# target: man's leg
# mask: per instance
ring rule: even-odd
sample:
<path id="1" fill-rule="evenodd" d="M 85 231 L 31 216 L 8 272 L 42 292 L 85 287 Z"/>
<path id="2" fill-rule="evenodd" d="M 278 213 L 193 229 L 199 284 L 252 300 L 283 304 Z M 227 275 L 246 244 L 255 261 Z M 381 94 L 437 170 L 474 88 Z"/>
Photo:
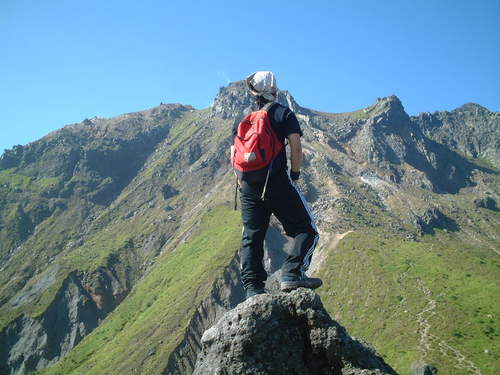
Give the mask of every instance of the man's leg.
<path id="1" fill-rule="evenodd" d="M 242 239 L 240 253 L 241 277 L 243 285 L 247 292 L 247 296 L 253 292 L 263 290 L 265 282 L 267 278 L 267 274 L 263 266 L 263 257 L 264 251 L 263 244 L 266 232 L 268 228 L 271 212 L 265 203 L 260 199 L 260 195 L 252 192 L 244 192 L 248 189 L 244 189 L 240 196 L 243 227 Z"/>
<path id="2" fill-rule="evenodd" d="M 278 184 L 274 184 L 272 206 L 272 211 L 282 224 L 287 235 L 294 238 L 294 242 L 289 254 L 282 267 L 282 290 L 284 282 L 286 290 L 294 289 L 299 286 L 315 288 L 321 285 L 321 280 L 308 278 L 304 275 L 310 264 L 313 253 L 319 239 L 319 235 L 312 215 L 302 195 L 291 181 L 287 179 L 282 181 Z M 298 284 L 298 280 L 303 280 L 299 283 Z M 293 283 L 285 284 L 293 281 Z"/>
<path id="3" fill-rule="evenodd" d="M 308 233 L 301 233 L 295 236 L 293 246 L 290 253 L 286 259 L 282 267 L 282 280 L 287 281 L 294 280 L 305 277 L 305 273 L 309 267 L 313 253 L 319 239 L 319 235 L 315 232 L 310 232 Z"/>

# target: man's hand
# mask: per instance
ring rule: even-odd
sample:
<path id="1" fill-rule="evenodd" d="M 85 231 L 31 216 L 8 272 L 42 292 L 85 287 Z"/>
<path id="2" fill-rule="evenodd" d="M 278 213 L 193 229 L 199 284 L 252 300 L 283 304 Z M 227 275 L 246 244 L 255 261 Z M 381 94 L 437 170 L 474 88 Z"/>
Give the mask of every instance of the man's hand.
<path id="1" fill-rule="evenodd" d="M 293 182 L 298 180 L 300 176 L 300 172 L 302 157 L 302 149 L 301 145 L 300 134 L 296 133 L 293 133 L 287 136 L 290 146 L 291 167 L 290 176 Z"/>

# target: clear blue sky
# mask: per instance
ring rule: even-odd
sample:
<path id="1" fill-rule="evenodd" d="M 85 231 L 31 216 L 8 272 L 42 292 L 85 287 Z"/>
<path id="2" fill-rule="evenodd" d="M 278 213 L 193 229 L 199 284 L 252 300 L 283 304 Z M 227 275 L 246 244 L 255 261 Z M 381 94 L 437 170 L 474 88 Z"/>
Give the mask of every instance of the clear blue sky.
<path id="1" fill-rule="evenodd" d="M 467 102 L 476 102 L 494 111 L 500 111 L 500 0 L 473 0 L 283 1 L 131 1 L 87 0 L 83 1 L 31 0 L 0 0 L 0 153 L 15 144 L 25 144 L 65 125 L 95 116 L 109 117 L 156 106 L 161 102 L 190 104 L 197 108 L 209 107 L 220 86 L 239 79 L 256 70 L 274 70 L 280 88 L 290 90 L 300 105 L 328 112 L 345 112 L 368 106 L 379 97 L 395 94 L 400 98 L 409 114 L 438 110 L 451 110 Z"/>

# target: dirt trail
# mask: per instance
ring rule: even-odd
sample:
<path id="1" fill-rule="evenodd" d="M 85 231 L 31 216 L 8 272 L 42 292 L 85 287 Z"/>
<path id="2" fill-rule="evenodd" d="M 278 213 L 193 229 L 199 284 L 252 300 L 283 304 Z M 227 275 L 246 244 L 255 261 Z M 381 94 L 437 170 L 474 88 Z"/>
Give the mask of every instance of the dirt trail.
<path id="1" fill-rule="evenodd" d="M 334 235 L 320 233 L 320 246 L 315 250 L 310 267 L 308 273 L 310 275 L 315 275 L 319 270 L 322 264 L 330 252 L 337 248 L 340 241 L 347 235 L 354 231 L 349 231 L 339 234 L 332 234 Z"/>
<path id="2" fill-rule="evenodd" d="M 417 314 L 417 321 L 420 327 L 419 329 L 420 337 L 419 345 L 422 352 L 422 357 L 427 357 L 429 352 L 431 349 L 431 342 L 432 340 L 430 332 L 430 324 L 428 321 L 429 318 L 435 314 L 436 301 L 431 298 L 432 292 L 420 281 L 422 280 L 418 280 L 418 285 L 427 300 L 427 304 L 421 312 Z"/>
<path id="3" fill-rule="evenodd" d="M 432 294 L 431 290 L 424 285 L 422 281 L 418 279 L 417 281 L 420 289 L 423 293 L 427 303 L 422 311 L 417 314 L 417 321 L 419 325 L 420 340 L 419 344 L 423 359 L 425 360 L 428 356 L 429 352 L 433 350 L 439 350 L 443 356 L 450 358 L 455 368 L 465 370 L 474 375 L 482 375 L 480 370 L 458 350 L 454 348 L 437 336 L 431 333 L 431 327 L 429 320 L 432 316 L 436 314 L 436 301 L 431 298 Z"/>

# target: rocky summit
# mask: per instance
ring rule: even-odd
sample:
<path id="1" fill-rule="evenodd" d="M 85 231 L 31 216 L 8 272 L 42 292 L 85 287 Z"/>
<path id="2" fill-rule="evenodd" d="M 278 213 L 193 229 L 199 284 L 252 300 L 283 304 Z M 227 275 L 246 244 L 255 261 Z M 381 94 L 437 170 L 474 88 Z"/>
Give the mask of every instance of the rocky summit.
<path id="1" fill-rule="evenodd" d="M 234 309 L 228 312 L 212 327 L 202 335 L 202 349 L 194 371 L 195 375 L 213 374 L 224 375 L 289 375 L 293 374 L 308 375 L 332 374 L 345 375 L 370 375 L 397 374 L 375 351 L 364 343 L 350 336 L 343 327 L 331 318 L 324 308 L 319 296 L 309 289 L 300 288 L 290 293 L 266 294 L 258 295 L 240 304 Z"/>

